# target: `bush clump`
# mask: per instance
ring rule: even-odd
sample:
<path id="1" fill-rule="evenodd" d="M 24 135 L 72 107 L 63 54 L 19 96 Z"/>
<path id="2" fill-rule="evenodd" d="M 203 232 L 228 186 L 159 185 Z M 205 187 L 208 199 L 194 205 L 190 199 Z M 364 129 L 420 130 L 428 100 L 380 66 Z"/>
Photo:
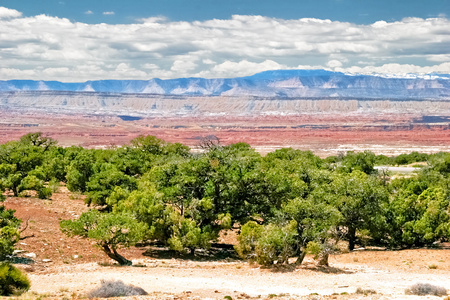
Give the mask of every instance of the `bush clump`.
<path id="1" fill-rule="evenodd" d="M 132 285 L 126 285 L 120 280 L 115 281 L 113 280 L 105 281 L 107 280 L 101 280 L 101 286 L 91 291 L 87 295 L 87 297 L 92 298 L 100 298 L 121 297 L 128 296 L 145 295 L 149 295 L 146 291 L 139 287 L 136 287 Z"/>
<path id="2" fill-rule="evenodd" d="M 377 292 L 375 290 L 371 289 L 364 289 L 360 287 L 358 287 L 356 291 L 356 294 L 362 294 L 366 295 L 373 294 L 377 294 Z"/>
<path id="3" fill-rule="evenodd" d="M 15 295 L 19 295 L 26 291 L 30 288 L 30 282 L 27 276 L 15 267 L 8 263 L 0 263 L 0 295 L 3 296 Z"/>
<path id="4" fill-rule="evenodd" d="M 405 290 L 405 293 L 411 295 L 420 295 L 418 296 L 427 295 L 443 296 L 447 295 L 447 290 L 443 287 L 437 286 L 427 283 L 416 283 Z"/>

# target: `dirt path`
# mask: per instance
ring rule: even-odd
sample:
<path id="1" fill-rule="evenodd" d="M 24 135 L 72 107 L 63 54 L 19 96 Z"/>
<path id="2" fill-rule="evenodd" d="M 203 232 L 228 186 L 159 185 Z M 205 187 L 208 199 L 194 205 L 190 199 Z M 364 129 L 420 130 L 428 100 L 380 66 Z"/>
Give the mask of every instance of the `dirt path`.
<path id="1" fill-rule="evenodd" d="M 138 262 L 146 267 L 102 267 L 95 263 L 63 266 L 50 267 L 44 272 L 30 275 L 33 283 L 33 290 L 39 293 L 50 293 L 62 290 L 68 290 L 75 293 L 82 294 L 92 289 L 98 285 L 101 279 L 110 280 L 120 279 L 126 283 L 141 287 L 150 292 L 181 294 L 189 293 L 202 297 L 221 299 L 226 295 L 237 296 L 241 294 L 246 294 L 252 297 L 286 294 L 294 296 L 304 296 L 312 294 L 328 295 L 345 293 L 352 294 L 359 288 L 375 290 L 379 294 L 391 298 L 405 298 L 404 292 L 406 288 L 417 282 L 428 282 L 439 286 L 450 287 L 450 272 L 446 270 L 434 270 L 437 272 L 407 272 L 399 270 L 379 269 L 363 266 L 344 264 L 332 262 L 331 273 L 325 273 L 314 268 L 312 262 L 308 262 L 303 267 L 291 272 L 275 272 L 266 269 L 252 268 L 247 263 L 203 262 L 195 262 L 175 260 L 146 260 Z"/>

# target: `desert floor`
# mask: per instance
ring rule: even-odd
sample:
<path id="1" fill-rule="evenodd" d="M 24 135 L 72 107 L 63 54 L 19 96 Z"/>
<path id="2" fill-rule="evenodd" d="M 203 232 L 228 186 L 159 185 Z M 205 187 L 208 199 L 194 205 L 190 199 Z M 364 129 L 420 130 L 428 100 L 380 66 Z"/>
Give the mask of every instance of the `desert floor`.
<path id="1" fill-rule="evenodd" d="M 342 253 L 331 256 L 329 268 L 318 268 L 312 257 L 308 257 L 302 265 L 294 269 L 266 269 L 237 259 L 230 249 L 216 249 L 215 255 L 208 255 L 204 252 L 198 251 L 195 257 L 176 257 L 161 248 L 137 247 L 120 251 L 124 256 L 133 259 L 133 266 L 127 267 L 115 266 L 91 241 L 79 238 L 67 238 L 59 229 L 59 221 L 63 219 L 75 218 L 87 209 L 81 196 L 71 194 L 62 186 L 60 192 L 53 195 L 52 200 L 40 200 L 32 197 L 22 198 L 9 197 L 5 203 L 6 207 L 15 209 L 17 216 L 24 220 L 22 227 L 28 222 L 28 228 L 22 232 L 22 239 L 18 245 L 19 252 L 16 258 L 17 266 L 26 271 L 32 283 L 31 291 L 18 299 L 80 299 L 89 291 L 100 285 L 101 280 L 121 280 L 125 283 L 141 287 L 150 295 L 135 297 L 131 299 L 224 299 L 225 295 L 237 299 L 255 298 L 271 299 L 439 299 L 434 296 L 417 296 L 405 295 L 405 289 L 415 283 L 429 283 L 450 289 L 450 249 L 447 244 L 439 249 L 419 249 L 392 251 L 362 249 L 348 253 Z M 222 236 L 218 243 L 229 244 L 235 242 L 235 233 L 231 232 Z M 357 288 L 375 291 L 376 294 L 356 294 Z"/>

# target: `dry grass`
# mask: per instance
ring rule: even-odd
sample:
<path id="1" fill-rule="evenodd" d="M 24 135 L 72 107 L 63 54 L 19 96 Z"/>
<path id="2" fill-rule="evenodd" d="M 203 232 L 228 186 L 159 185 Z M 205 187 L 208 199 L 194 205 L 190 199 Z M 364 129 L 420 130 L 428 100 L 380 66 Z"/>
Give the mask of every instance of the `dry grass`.
<path id="1" fill-rule="evenodd" d="M 143 289 L 139 287 L 136 287 L 132 285 L 127 285 L 120 280 L 115 281 L 113 280 L 109 281 L 101 280 L 101 286 L 91 291 L 87 295 L 87 297 L 92 298 L 101 298 L 122 297 L 126 297 L 140 295 L 148 295 L 148 293 Z"/>
<path id="2" fill-rule="evenodd" d="M 417 295 L 422 296 L 426 295 L 443 296 L 447 295 L 447 291 L 444 287 L 438 286 L 433 285 L 428 283 L 416 283 L 405 290 L 405 294 L 412 295 Z"/>

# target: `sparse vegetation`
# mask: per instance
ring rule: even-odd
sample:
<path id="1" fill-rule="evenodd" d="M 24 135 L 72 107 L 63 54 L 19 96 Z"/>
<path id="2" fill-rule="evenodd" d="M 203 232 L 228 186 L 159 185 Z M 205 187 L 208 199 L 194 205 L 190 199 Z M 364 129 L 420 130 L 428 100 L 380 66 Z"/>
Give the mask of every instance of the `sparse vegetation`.
<path id="1" fill-rule="evenodd" d="M 416 283 L 405 290 L 405 293 L 411 295 L 417 295 L 422 296 L 426 295 L 443 296 L 447 295 L 447 291 L 444 287 L 438 286 L 433 285 L 428 283 Z"/>
<path id="2" fill-rule="evenodd" d="M 102 284 L 97 288 L 87 293 L 87 298 L 101 298 L 122 297 L 126 297 L 140 295 L 148 295 L 148 293 L 143 289 L 139 287 L 136 287 L 132 285 L 128 285 L 124 283 L 120 280 L 115 281 L 111 280 L 108 281 L 104 280 L 100 282 Z"/>
<path id="3" fill-rule="evenodd" d="M 375 290 L 371 289 L 364 289 L 360 287 L 358 287 L 356 291 L 356 294 L 364 294 L 362 295 L 376 294 L 377 292 Z"/>

